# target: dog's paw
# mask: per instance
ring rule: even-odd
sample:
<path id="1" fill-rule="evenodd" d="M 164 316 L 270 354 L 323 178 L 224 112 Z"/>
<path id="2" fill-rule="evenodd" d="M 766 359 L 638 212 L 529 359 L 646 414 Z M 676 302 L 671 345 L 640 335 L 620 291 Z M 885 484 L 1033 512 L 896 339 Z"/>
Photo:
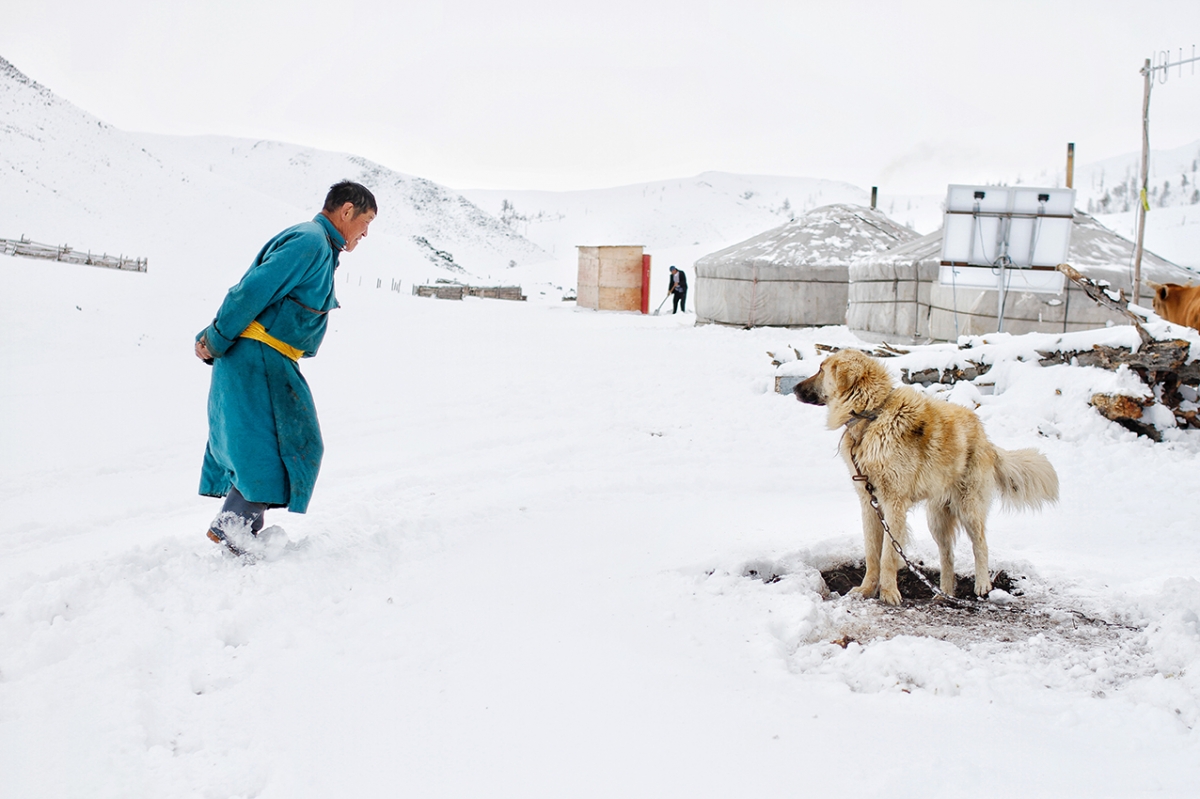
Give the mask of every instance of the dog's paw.
<path id="1" fill-rule="evenodd" d="M 975 582 L 975 594 L 980 597 L 986 597 L 991 591 L 993 587 L 989 574 L 982 577 L 977 576 Z"/>
<path id="2" fill-rule="evenodd" d="M 864 584 L 851 589 L 848 593 L 849 596 L 859 599 L 869 599 L 875 596 L 878 589 L 878 585 L 868 585 Z"/>
<path id="3" fill-rule="evenodd" d="M 886 604 L 896 606 L 901 604 L 901 595 L 898 588 L 880 588 L 880 599 Z"/>

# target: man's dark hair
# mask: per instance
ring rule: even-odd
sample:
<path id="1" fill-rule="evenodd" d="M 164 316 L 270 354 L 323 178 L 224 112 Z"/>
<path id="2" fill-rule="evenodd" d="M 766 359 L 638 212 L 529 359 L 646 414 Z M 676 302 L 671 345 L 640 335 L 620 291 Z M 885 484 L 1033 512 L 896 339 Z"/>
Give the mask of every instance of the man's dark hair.
<path id="1" fill-rule="evenodd" d="M 339 209 L 347 202 L 352 203 L 355 210 L 355 216 L 370 211 L 378 213 L 376 201 L 371 191 L 364 186 L 346 179 L 331 186 L 324 203 L 324 211 L 333 212 Z"/>

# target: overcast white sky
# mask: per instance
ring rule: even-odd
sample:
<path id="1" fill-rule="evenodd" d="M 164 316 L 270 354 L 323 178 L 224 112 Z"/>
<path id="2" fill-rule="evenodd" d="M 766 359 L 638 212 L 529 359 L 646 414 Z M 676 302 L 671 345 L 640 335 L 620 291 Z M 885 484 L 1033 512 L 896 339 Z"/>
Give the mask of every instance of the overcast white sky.
<path id="1" fill-rule="evenodd" d="M 56 0 L 49 2 L 2 1 L 0 55 L 69 101 L 124 130 L 269 138 L 358 154 L 456 188 L 583 189 L 694 175 L 709 170 L 840 179 L 887 192 L 943 193 L 946 184 L 1008 179 L 1064 165 L 1067 142 L 1075 142 L 1080 163 L 1139 150 L 1143 60 L 1164 48 L 1189 57 L 1200 40 L 1200 0 L 1010 0 L 1006 2 L 805 0 L 609 0 L 605 2 L 344 0 L 340 2 L 245 0 Z M 1200 63 L 1154 89 L 1151 107 L 1152 147 L 1169 148 L 1200 140 Z"/>

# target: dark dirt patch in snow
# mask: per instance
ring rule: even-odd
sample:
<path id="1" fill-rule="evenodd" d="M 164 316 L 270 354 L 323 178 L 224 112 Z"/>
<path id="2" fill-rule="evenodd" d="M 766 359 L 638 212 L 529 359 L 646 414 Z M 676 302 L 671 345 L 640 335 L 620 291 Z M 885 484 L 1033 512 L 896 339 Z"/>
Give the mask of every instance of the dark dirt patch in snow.
<path id="1" fill-rule="evenodd" d="M 865 566 L 861 562 L 840 564 L 822 572 L 821 575 L 830 591 L 845 596 L 853 588 L 861 584 L 865 571 Z M 933 600 L 933 594 L 924 583 L 905 568 L 898 573 L 898 585 L 903 599 L 912 602 L 927 602 Z M 955 597 L 961 599 L 974 599 L 974 577 L 957 575 Z M 1001 570 L 993 576 L 993 587 L 1018 596 L 1020 591 L 1014 582 L 1005 571 Z M 922 573 L 935 585 L 940 585 L 940 571 L 921 567 Z"/>
<path id="2" fill-rule="evenodd" d="M 979 601 L 977 607 L 960 607 L 935 599 L 929 589 L 907 570 L 902 570 L 897 577 L 904 603 L 896 608 L 875 600 L 860 601 L 839 599 L 861 582 L 865 566 L 860 562 L 838 564 L 820 573 L 838 604 L 832 619 L 839 634 L 832 642 L 844 647 L 853 642 L 864 643 L 907 635 L 937 639 L 961 646 L 990 642 L 1003 644 L 1026 642 L 1035 637 L 1052 646 L 1067 646 L 1082 650 L 1105 648 L 1122 641 L 1127 646 L 1140 636 L 1139 630 L 1092 616 L 1079 610 L 1060 606 L 1051 601 L 1048 593 L 1034 585 L 1027 591 L 1028 578 L 1014 578 L 1001 570 L 993 576 L 994 587 L 1010 595 L 1003 604 Z M 957 576 L 956 598 L 974 599 L 974 577 Z M 937 570 L 922 568 L 923 573 L 937 586 L 940 576 Z"/>

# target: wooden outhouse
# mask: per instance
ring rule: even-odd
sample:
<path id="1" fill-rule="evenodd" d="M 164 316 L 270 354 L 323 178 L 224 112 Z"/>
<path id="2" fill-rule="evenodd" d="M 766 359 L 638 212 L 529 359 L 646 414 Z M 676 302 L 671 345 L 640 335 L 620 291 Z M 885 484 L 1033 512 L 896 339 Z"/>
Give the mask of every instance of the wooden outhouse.
<path id="1" fill-rule="evenodd" d="M 643 246 L 624 245 L 620 246 L 578 246 L 577 306 L 597 310 L 636 311 L 643 310 L 644 273 L 643 266 Z"/>

